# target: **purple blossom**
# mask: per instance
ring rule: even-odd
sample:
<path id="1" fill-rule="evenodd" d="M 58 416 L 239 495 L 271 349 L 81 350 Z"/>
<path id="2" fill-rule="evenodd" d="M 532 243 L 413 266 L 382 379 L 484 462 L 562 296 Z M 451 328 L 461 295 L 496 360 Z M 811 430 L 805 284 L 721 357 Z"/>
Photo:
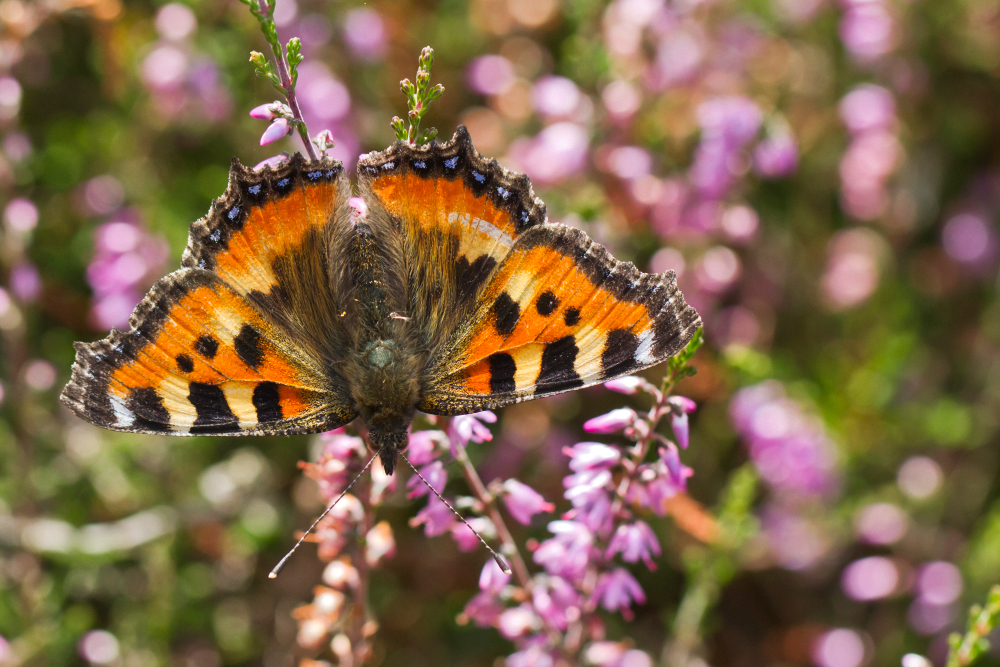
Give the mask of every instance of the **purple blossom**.
<path id="1" fill-rule="evenodd" d="M 432 461 L 438 456 L 437 447 L 447 441 L 447 437 L 443 432 L 436 430 L 424 430 L 420 431 L 411 432 L 408 437 L 407 457 L 413 465 L 418 466 L 423 465 Z"/>
<path id="2" fill-rule="evenodd" d="M 507 657 L 504 663 L 505 667 L 553 667 L 556 663 L 552 655 L 539 646 L 531 646 L 523 650 L 516 652 Z"/>
<path id="3" fill-rule="evenodd" d="M 508 639 L 516 639 L 541 628 L 541 620 L 528 604 L 524 604 L 518 607 L 509 608 L 500 614 L 497 620 L 497 627 L 501 634 Z"/>
<path id="4" fill-rule="evenodd" d="M 544 497 L 529 486 L 515 479 L 508 479 L 503 486 L 504 493 L 503 497 L 508 510 L 517 521 L 524 525 L 530 525 L 533 515 L 542 512 L 552 512 L 555 508 L 554 504 L 545 501 Z"/>
<path id="5" fill-rule="evenodd" d="M 504 608 L 493 592 L 482 591 L 471 599 L 466 605 L 463 612 L 480 627 L 489 627 L 495 624 Z M 492 570 L 499 570 L 492 561 L 487 563 L 487 567 L 492 566 Z"/>
<path id="6" fill-rule="evenodd" d="M 631 524 L 623 524 L 618 527 L 609 543 L 605 557 L 611 559 L 616 553 L 621 553 L 625 562 L 634 563 L 642 559 L 650 570 L 656 569 L 652 557 L 661 555 L 661 549 L 657 539 L 651 528 L 644 521 L 637 521 Z"/>
<path id="7" fill-rule="evenodd" d="M 533 560 L 544 568 L 549 574 L 562 577 L 570 581 L 579 581 L 585 572 L 591 556 L 591 548 L 593 544 L 593 534 L 587 526 L 577 521 L 560 520 L 551 522 L 548 527 L 554 536 L 542 542 L 533 554 Z"/>
<path id="8" fill-rule="evenodd" d="M 752 459 L 763 479 L 779 490 L 809 496 L 821 496 L 831 493 L 836 487 L 835 449 L 818 420 L 806 418 L 796 403 L 785 396 L 783 387 L 775 381 L 767 381 L 740 390 L 733 398 L 730 407 L 730 415 L 736 429 L 746 441 Z"/>
<path id="9" fill-rule="evenodd" d="M 636 395 L 641 391 L 648 391 L 650 384 L 645 380 L 637 376 L 624 376 L 604 383 L 605 388 L 615 392 L 627 395 Z"/>
<path id="10" fill-rule="evenodd" d="M 768 136 L 758 144 L 753 153 L 753 162 L 755 173 L 764 178 L 783 178 L 794 174 L 798 166 L 798 147 L 794 136 L 788 128 L 785 126 Z"/>
<path id="11" fill-rule="evenodd" d="M 698 117 L 702 130 L 702 137 L 689 173 L 690 180 L 695 189 L 706 198 L 715 199 L 723 197 L 729 190 L 739 169 L 743 150 L 759 130 L 763 119 L 760 110 L 754 102 L 748 98 L 737 96 L 713 98 L 701 104 L 698 110 Z"/>
<path id="12" fill-rule="evenodd" d="M 481 422 L 494 423 L 498 420 L 496 416 L 492 411 L 484 411 L 476 413 L 457 416 L 452 419 L 449 434 L 453 448 L 457 444 L 464 446 L 471 442 L 481 443 L 493 440 L 492 432 Z"/>
<path id="13" fill-rule="evenodd" d="M 629 426 L 633 425 L 637 418 L 637 414 L 632 408 L 618 408 L 610 412 L 591 419 L 585 422 L 583 426 L 584 430 L 590 433 L 606 434 L 618 432 Z"/>
<path id="14" fill-rule="evenodd" d="M 850 1 L 839 25 L 839 35 L 845 47 L 859 62 L 870 62 L 877 60 L 895 48 L 895 29 L 893 17 L 881 0 Z"/>
<path id="15" fill-rule="evenodd" d="M 492 560 L 487 560 L 481 572 L 479 580 L 479 586 L 482 591 L 497 594 L 509 583 L 512 575 L 503 573 Z"/>
<path id="16" fill-rule="evenodd" d="M 513 66 L 509 60 L 500 55 L 484 55 L 475 59 L 469 64 L 466 75 L 466 79 L 470 88 L 478 93 L 486 95 L 498 95 L 504 93 L 514 84 L 516 77 Z"/>
<path id="17" fill-rule="evenodd" d="M 688 414 L 694 411 L 697 406 L 695 402 L 688 398 L 679 396 L 673 396 L 668 399 L 668 402 L 671 407 L 671 425 L 677 441 L 681 448 L 686 449 L 689 443 L 689 433 Z"/>
<path id="18" fill-rule="evenodd" d="M 9 276 L 10 291 L 22 302 L 34 302 L 40 295 L 43 287 L 40 273 L 33 263 L 25 260 L 18 263 L 11 269 Z"/>
<path id="19" fill-rule="evenodd" d="M 857 86 L 840 100 L 839 110 L 841 119 L 851 134 L 859 134 L 865 132 L 877 130 L 891 130 L 896 122 L 896 104 L 892 93 L 883 87 L 870 84 L 862 84 Z"/>
<path id="20" fill-rule="evenodd" d="M 574 122 L 565 121 L 555 123 L 545 128 L 534 138 L 517 140 L 511 145 L 509 154 L 517 164 L 519 169 L 523 170 L 533 182 L 542 185 L 553 185 L 561 182 L 583 170 L 587 163 L 589 155 L 589 133 L 584 126 Z"/>
<path id="21" fill-rule="evenodd" d="M 435 537 L 445 534 L 456 520 L 454 513 L 442 502 L 436 497 L 431 496 L 425 507 L 420 510 L 414 518 L 410 520 L 410 526 L 415 527 L 423 525 L 426 537 Z"/>
<path id="22" fill-rule="evenodd" d="M 277 118 L 271 123 L 262 135 L 260 141 L 261 146 L 269 145 L 287 136 L 291 131 L 291 127 L 287 119 L 283 118 Z"/>
<path id="23" fill-rule="evenodd" d="M 645 604 L 646 597 L 640 585 L 628 571 L 622 568 L 617 568 L 609 572 L 602 573 L 599 577 L 593 591 L 593 598 L 606 610 L 611 612 L 620 611 L 626 619 L 631 618 L 630 607 L 634 604 Z"/>
<path id="24" fill-rule="evenodd" d="M 563 453 L 571 458 L 569 466 L 571 470 L 578 472 L 588 470 L 605 470 L 609 469 L 618 463 L 621 457 L 620 450 L 605 444 L 593 442 L 582 442 L 563 449 Z"/>
<path id="25" fill-rule="evenodd" d="M 451 535 L 460 551 L 465 552 L 472 551 L 482 547 L 479 540 L 473 532 L 464 523 L 456 521 L 451 527 Z M 471 517 L 466 520 L 472 527 L 477 532 L 484 538 L 488 540 L 494 538 L 497 533 L 495 526 L 489 518 L 483 517 Z"/>
<path id="26" fill-rule="evenodd" d="M 420 468 L 420 473 L 431 487 L 433 487 L 438 493 L 442 493 L 447 482 L 448 475 L 441 461 L 433 461 L 433 462 Z M 407 496 L 410 500 L 430 494 L 430 490 L 421 478 L 415 475 L 407 481 L 407 487 L 409 490 Z"/>
<path id="27" fill-rule="evenodd" d="M 358 57 L 367 60 L 378 60 L 384 56 L 388 37 L 385 23 L 379 13 L 373 9 L 365 8 L 354 9 L 346 13 L 344 21 L 344 33 L 345 41 L 353 54 Z"/>
<path id="28" fill-rule="evenodd" d="M 539 79 L 534 85 L 532 91 L 532 99 L 535 109 L 539 114 L 548 118 L 562 118 L 569 117 L 577 108 L 582 98 L 580 90 L 572 80 L 558 76 L 549 76 Z"/>
<path id="29" fill-rule="evenodd" d="M 580 595 L 575 588 L 563 578 L 556 576 L 540 576 L 535 578 L 534 585 L 531 590 L 532 594 L 532 605 L 537 614 L 549 625 L 565 631 L 569 623 L 579 618 L 582 600 Z"/>
<path id="30" fill-rule="evenodd" d="M 274 120 L 277 116 L 274 110 L 274 106 L 281 103 L 269 103 L 263 104 L 253 108 L 248 114 L 253 118 L 261 120 Z"/>

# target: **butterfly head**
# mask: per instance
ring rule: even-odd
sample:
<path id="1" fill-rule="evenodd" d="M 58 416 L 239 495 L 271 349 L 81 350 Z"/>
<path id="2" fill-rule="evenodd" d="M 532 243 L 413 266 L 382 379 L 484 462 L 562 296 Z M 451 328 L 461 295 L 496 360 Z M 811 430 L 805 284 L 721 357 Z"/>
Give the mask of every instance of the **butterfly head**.
<path id="1" fill-rule="evenodd" d="M 406 447 L 408 429 L 415 412 L 419 396 L 418 371 L 414 366 L 412 356 L 393 340 L 375 340 L 366 345 L 360 355 L 359 372 L 353 390 L 360 414 L 368 426 L 372 445 L 379 453 L 386 472 L 391 474 L 395 466 L 398 451 Z"/>

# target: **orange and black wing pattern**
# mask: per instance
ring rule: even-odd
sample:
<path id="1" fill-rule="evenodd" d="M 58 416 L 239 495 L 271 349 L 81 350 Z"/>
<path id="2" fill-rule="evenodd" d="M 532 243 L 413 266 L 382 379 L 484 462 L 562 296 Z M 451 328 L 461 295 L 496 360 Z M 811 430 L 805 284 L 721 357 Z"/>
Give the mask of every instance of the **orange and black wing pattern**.
<path id="1" fill-rule="evenodd" d="M 629 263 L 618 261 L 580 230 L 549 222 L 526 231 L 517 241 L 479 296 L 476 312 L 462 324 L 431 365 L 419 410 L 436 414 L 456 414 L 497 407 L 599 383 L 655 365 L 680 351 L 702 324 L 696 310 L 687 305 L 676 284 L 674 273 L 644 274 Z"/>
<path id="2" fill-rule="evenodd" d="M 369 205 L 371 223 L 376 236 L 393 240 L 406 298 L 406 314 L 426 349 L 438 349 L 475 310 L 480 292 L 523 234 L 546 221 L 545 205 L 533 193 L 528 177 L 505 170 L 494 160 L 484 158 L 477 153 L 465 128 L 460 126 L 451 141 L 415 147 L 399 141 L 384 152 L 367 154 L 359 162 L 358 171 L 361 191 Z"/>
<path id="3" fill-rule="evenodd" d="M 141 433 L 238 435 L 318 432 L 342 425 L 356 417 L 343 380 L 332 370 L 346 336 L 337 315 L 343 311 L 330 270 L 341 251 L 341 226 L 347 228 L 346 201 L 349 188 L 341 165 L 333 161 L 308 162 L 297 156 L 275 169 L 249 170 L 234 161 L 226 194 L 214 202 L 207 216 L 193 224 L 181 269 L 157 282 L 132 316 L 128 332 L 114 331 L 102 341 L 77 344 L 77 361 L 61 400 L 81 417 L 105 428 Z"/>

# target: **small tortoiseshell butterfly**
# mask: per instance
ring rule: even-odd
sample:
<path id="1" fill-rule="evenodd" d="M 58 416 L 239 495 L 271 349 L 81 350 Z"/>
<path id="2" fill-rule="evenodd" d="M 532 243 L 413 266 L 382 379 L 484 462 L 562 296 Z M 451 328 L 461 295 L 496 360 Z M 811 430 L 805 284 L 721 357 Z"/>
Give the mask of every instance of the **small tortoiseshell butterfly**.
<path id="1" fill-rule="evenodd" d="M 157 282 L 130 318 L 130 329 L 93 343 L 76 343 L 77 359 L 61 400 L 83 419 L 109 429 L 138 433 L 242 435 L 300 434 L 331 430 L 362 416 L 387 473 L 392 473 L 415 411 L 450 416 L 499 407 L 603 382 L 660 363 L 683 348 L 701 323 L 678 289 L 673 271 L 651 276 L 617 260 L 580 230 L 547 221 L 544 203 L 535 197 L 527 176 L 511 173 L 477 153 L 464 126 L 449 141 L 416 148 L 400 141 L 385 151 L 364 156 L 358 166 L 360 193 L 367 205 L 367 215 L 351 217 L 351 186 L 341 163 L 331 160 L 308 162 L 298 154 L 276 168 L 250 170 L 233 161 L 227 191 L 192 228 L 180 269 Z"/>

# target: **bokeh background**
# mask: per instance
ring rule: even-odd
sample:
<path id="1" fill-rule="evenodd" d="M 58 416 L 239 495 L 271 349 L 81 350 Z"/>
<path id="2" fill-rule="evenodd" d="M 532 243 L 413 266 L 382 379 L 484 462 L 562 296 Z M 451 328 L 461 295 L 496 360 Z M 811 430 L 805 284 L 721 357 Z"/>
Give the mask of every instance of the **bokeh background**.
<path id="1" fill-rule="evenodd" d="M 398 2 L 278 0 L 275 20 L 282 38 L 302 37 L 299 97 L 312 132 L 332 129 L 338 157 L 352 170 L 358 155 L 391 143 L 390 117 L 406 112 L 398 81 L 413 74 L 421 46 L 437 51 L 432 78 L 448 89 L 424 120 L 446 137 L 465 123 L 480 152 L 530 176 L 552 219 L 579 227 L 646 271 L 676 270 L 681 288 L 703 316 L 707 343 L 693 362 L 700 372 L 677 389 L 699 403 L 683 462 L 694 470 L 688 495 L 711 513 L 735 470 L 759 476 L 744 543 L 699 570 L 712 549 L 669 518 L 652 523 L 664 550 L 655 572 L 635 569 L 649 599 L 631 622 L 609 619 L 608 637 L 633 641 L 660 663 L 661 647 L 675 641 L 677 609 L 691 590 L 708 592 L 688 665 L 816 665 L 820 667 L 895 665 L 909 652 L 943 665 L 947 634 L 965 624 L 966 609 L 1000 579 L 1000 303 L 997 298 L 1000 116 L 1000 2 L 993 0 L 419 0 Z M 178 266 L 188 227 L 225 188 L 231 157 L 252 165 L 282 150 L 300 150 L 297 137 L 259 148 L 263 125 L 246 112 L 277 97 L 247 62 L 250 49 L 266 51 L 256 20 L 237 0 L 160 3 L 143 0 L 1 0 L 0 21 L 0 657 L 1 665 L 290 665 L 318 653 L 299 646 L 293 609 L 310 601 L 324 567 L 309 546 L 275 583 L 265 574 L 322 504 L 315 485 L 296 464 L 318 456 L 317 438 L 174 439 L 103 432 L 82 422 L 57 404 L 73 359 L 72 341 L 96 339 L 123 323 L 151 282 Z M 397 555 L 372 575 L 371 606 L 380 622 L 372 664 L 497 666 L 513 648 L 494 630 L 455 622 L 476 588 L 485 554 L 407 526 L 416 509 L 400 490 L 378 510 L 394 529 Z M 564 447 L 584 438 L 581 423 L 631 399 L 597 388 L 500 411 L 493 441 L 469 447 L 483 480 L 518 476 L 563 510 Z M 544 539 L 546 520 L 538 518 L 517 540 Z"/>

